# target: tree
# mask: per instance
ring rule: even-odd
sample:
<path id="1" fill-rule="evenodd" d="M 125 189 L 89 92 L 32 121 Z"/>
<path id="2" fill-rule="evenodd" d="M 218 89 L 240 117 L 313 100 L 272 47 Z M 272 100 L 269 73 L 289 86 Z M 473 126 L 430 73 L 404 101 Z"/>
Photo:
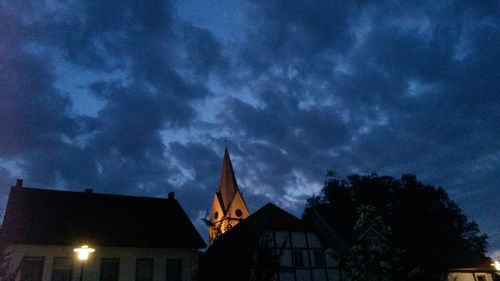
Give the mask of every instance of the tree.
<path id="1" fill-rule="evenodd" d="M 20 265 L 16 266 L 14 266 L 11 260 L 11 253 L 9 250 L 7 241 L 4 238 L 0 232 L 0 280 L 3 281 L 15 281 L 19 273 L 21 268 Z"/>
<path id="2" fill-rule="evenodd" d="M 9 243 L 5 238 L 1 230 L 1 225 L 0 228 L 0 281 L 15 281 L 21 270 L 21 265 L 14 266 L 11 260 L 11 253 L 9 250 Z M 4 209 L 0 209 L 0 217 L 4 218 Z M 23 259 L 26 257 L 24 255 Z"/>
<path id="3" fill-rule="evenodd" d="M 389 176 L 379 176 L 375 173 L 363 176 L 353 175 L 344 180 L 337 179 L 333 173 L 329 173 L 321 194 L 309 199 L 303 216 L 306 220 L 311 218 L 313 209 L 319 212 L 347 243 L 352 246 L 353 255 L 344 258 L 354 280 L 356 276 L 353 272 L 361 274 L 383 273 L 391 270 L 397 280 L 441 280 L 447 268 L 460 267 L 490 263 L 489 259 L 485 256 L 487 244 L 487 236 L 480 233 L 477 223 L 468 219 L 456 203 L 451 200 L 443 189 L 421 183 L 412 175 L 402 175 L 399 180 Z M 372 228 L 386 239 L 384 249 L 378 252 L 367 252 L 365 248 L 359 248 L 362 243 L 360 235 L 369 228 Z M 362 264 L 374 255 L 381 257 L 393 255 L 394 259 L 390 259 L 370 267 L 371 273 L 362 268 Z M 381 281 L 389 275 L 382 274 L 383 278 L 377 278 Z"/>
<path id="4" fill-rule="evenodd" d="M 381 216 L 377 215 L 376 210 L 372 205 L 362 205 L 356 208 L 356 220 L 353 231 L 357 234 L 350 248 L 351 254 L 349 257 L 340 257 L 345 265 L 345 269 L 350 276 L 352 281 L 359 281 L 372 280 L 387 281 L 400 280 L 401 270 L 399 266 L 399 258 L 402 252 L 400 249 L 390 247 L 387 242 L 392 236 L 392 228 L 386 225 Z"/>
<path id="5" fill-rule="evenodd" d="M 17 276 L 19 271 L 19 267 L 14 269 L 13 268 L 11 263 L 10 254 L 7 248 L 7 244 L 2 241 L 0 241 L 0 280 L 5 281 L 13 281 L 15 280 Z"/>

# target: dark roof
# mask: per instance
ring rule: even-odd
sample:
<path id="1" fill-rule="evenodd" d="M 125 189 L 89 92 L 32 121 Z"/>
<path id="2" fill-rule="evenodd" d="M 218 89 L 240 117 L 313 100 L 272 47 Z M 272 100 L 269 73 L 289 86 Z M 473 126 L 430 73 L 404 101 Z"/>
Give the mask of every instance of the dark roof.
<path id="1" fill-rule="evenodd" d="M 312 215 L 310 219 L 312 224 L 316 227 L 320 235 L 323 239 L 327 247 L 331 248 L 335 251 L 344 255 L 350 255 L 351 253 L 349 248 L 345 241 L 340 236 L 333 226 L 329 224 L 321 214 L 321 213 L 314 209 L 313 210 Z"/>
<path id="2" fill-rule="evenodd" d="M 271 203 L 269 203 L 245 219 L 228 231 L 218 237 L 202 256 L 200 272 L 204 280 L 215 280 L 219 281 L 232 280 L 247 280 L 249 267 L 253 261 L 255 250 L 258 245 L 259 238 L 264 231 L 269 230 L 311 231 L 315 231 L 313 227 L 302 220 L 294 216 Z"/>
<path id="3" fill-rule="evenodd" d="M 264 230 L 301 230 L 305 231 L 314 229 L 311 225 L 283 210 L 272 203 L 268 203 L 247 218 L 243 220 L 232 229 L 225 233 L 215 240 L 211 247 L 218 247 L 218 244 L 224 244 L 228 241 L 238 241 L 238 243 L 242 243 L 244 241 L 251 244 L 257 241 Z"/>
<path id="4" fill-rule="evenodd" d="M 89 243 L 100 246 L 153 247 L 164 248 L 204 248 L 206 245 L 180 205 L 173 197 L 166 199 L 128 196 L 101 194 L 89 192 L 74 192 L 29 188 L 16 186 L 11 188 L 4 221 L 2 228 L 2 237 L 13 243 L 52 245 L 77 245 L 81 243 Z"/>

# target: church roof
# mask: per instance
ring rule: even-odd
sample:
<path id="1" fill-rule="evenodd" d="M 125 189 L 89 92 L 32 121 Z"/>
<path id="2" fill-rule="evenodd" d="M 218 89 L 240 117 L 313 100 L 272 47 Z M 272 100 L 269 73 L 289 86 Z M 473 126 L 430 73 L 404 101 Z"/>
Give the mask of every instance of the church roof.
<path id="1" fill-rule="evenodd" d="M 221 203 L 223 204 L 223 209 L 225 213 L 228 209 L 228 208 L 238 189 L 238 185 L 237 184 L 236 179 L 232 165 L 227 147 L 225 149 L 221 173 L 219 188 L 220 199 L 222 199 Z"/>
<path id="2" fill-rule="evenodd" d="M 149 247 L 166 248 L 205 248 L 205 243 L 176 199 L 169 195 L 169 199 L 102 194 L 94 193 L 89 190 L 85 192 L 76 192 L 40 189 L 15 186 L 11 188 L 4 221 L 0 234 L 11 243 L 51 245 L 76 245 L 84 243 L 101 246 Z"/>

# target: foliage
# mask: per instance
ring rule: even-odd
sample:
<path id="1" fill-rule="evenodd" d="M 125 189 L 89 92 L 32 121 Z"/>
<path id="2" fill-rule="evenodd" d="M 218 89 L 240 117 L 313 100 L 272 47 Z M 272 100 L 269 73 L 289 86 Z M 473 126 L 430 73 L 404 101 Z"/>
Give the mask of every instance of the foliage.
<path id="1" fill-rule="evenodd" d="M 451 200 L 443 189 L 421 183 L 412 175 L 402 175 L 399 180 L 389 176 L 379 176 L 375 173 L 365 176 L 353 175 L 344 180 L 337 179 L 334 173 L 329 172 L 321 196 L 315 196 L 309 199 L 303 217 L 307 219 L 311 218 L 313 209 L 317 210 L 352 247 L 353 255 L 346 257 L 345 265 L 353 267 L 349 270 L 356 281 L 356 274 L 369 274 L 382 273 L 382 280 L 389 277 L 385 273 L 391 272 L 396 280 L 439 280 L 447 268 L 467 266 L 489 262 L 485 255 L 487 243 L 485 235 L 480 233 L 478 225 L 474 221 L 470 221 L 456 203 Z M 386 239 L 381 251 L 369 252 L 359 236 L 370 227 Z M 374 261 L 374 257 L 378 264 L 370 264 L 369 268 L 362 266 Z M 393 255 L 393 259 L 387 258 Z"/>
<path id="2" fill-rule="evenodd" d="M 387 240 L 392 236 L 392 228 L 386 225 L 382 220 L 381 216 L 377 215 L 376 210 L 373 206 L 367 205 L 362 205 L 356 208 L 356 215 L 357 219 L 354 226 L 354 231 L 357 236 L 351 247 L 351 256 L 348 258 L 344 258 L 343 263 L 352 280 L 353 281 L 378 280 L 382 281 L 399 280 L 398 277 L 402 268 L 398 267 L 399 257 L 403 251 L 389 247 Z"/>
<path id="3" fill-rule="evenodd" d="M 15 269 L 12 265 L 10 253 L 8 249 L 8 245 L 0 235 L 0 280 L 5 281 L 15 281 L 18 274 L 19 274 L 20 268 L 18 265 Z"/>
<path id="4" fill-rule="evenodd" d="M 8 243 L 2 233 L 0 224 L 0 281 L 15 281 L 20 272 L 21 268 L 20 265 L 14 267 L 11 261 L 11 254 L 8 247 Z M 5 209 L 0 209 L 0 217 L 4 217 L 5 213 Z"/>

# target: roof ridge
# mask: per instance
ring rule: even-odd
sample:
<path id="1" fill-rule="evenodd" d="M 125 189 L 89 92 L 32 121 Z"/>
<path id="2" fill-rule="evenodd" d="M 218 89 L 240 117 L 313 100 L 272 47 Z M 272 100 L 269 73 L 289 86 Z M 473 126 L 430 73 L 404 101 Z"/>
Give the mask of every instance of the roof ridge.
<path id="1" fill-rule="evenodd" d="M 135 199 L 156 200 L 170 200 L 165 197 L 153 197 L 133 195 L 121 194 L 102 193 L 96 192 L 92 192 L 86 193 L 85 191 L 67 190 L 62 189 L 40 188 L 23 186 L 22 188 L 13 189 L 18 192 L 21 191 L 33 191 L 46 192 L 63 193 L 86 196 L 97 196 L 106 197 L 123 198 Z"/>
<path id="2" fill-rule="evenodd" d="M 135 196 L 65 191 L 50 189 L 26 188 L 13 187 L 10 192 L 4 220 L 2 227 L 6 238 L 13 243 L 20 243 L 50 245 L 67 245 L 79 241 L 91 241 L 95 244 L 103 246 L 131 247 L 178 248 L 204 248 L 206 245 L 185 211 L 177 200 L 170 198 L 139 197 Z"/>

